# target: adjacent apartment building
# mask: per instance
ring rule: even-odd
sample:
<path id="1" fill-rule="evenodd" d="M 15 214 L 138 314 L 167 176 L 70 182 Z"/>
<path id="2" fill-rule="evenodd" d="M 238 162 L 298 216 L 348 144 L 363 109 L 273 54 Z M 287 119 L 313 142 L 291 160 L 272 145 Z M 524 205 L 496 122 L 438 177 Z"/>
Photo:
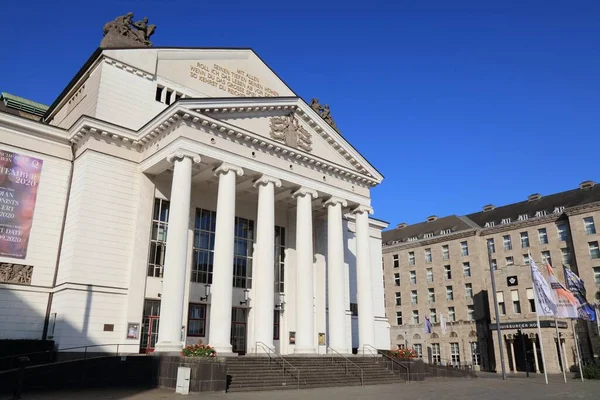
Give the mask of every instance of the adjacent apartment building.
<path id="1" fill-rule="evenodd" d="M 426 221 L 412 225 L 401 223 L 395 229 L 383 232 L 383 257 L 387 315 L 391 324 L 391 348 L 412 347 L 421 357 L 444 364 L 471 364 L 477 369 L 500 371 L 500 355 L 493 309 L 493 295 L 498 299 L 505 363 L 509 371 L 543 371 L 539 340 L 543 343 L 548 372 L 561 372 L 563 361 L 559 354 L 554 320 L 541 318 L 542 338 L 538 337 L 529 264 L 529 253 L 546 276 L 546 263 L 550 263 L 557 278 L 564 282 L 563 268 L 570 268 L 585 281 L 588 301 L 597 302 L 600 298 L 600 231 L 595 227 L 600 221 L 600 186 L 586 180 L 576 189 L 545 196 L 533 193 L 524 201 L 499 207 L 487 204 L 481 211 L 464 216 L 428 217 Z M 595 322 L 576 321 L 577 335 L 584 359 L 590 359 L 600 351 L 598 328 Z M 567 368 L 576 362 L 575 344 L 570 320 L 558 320 L 560 341 Z M 495 268 L 496 294 L 491 290 L 490 265 Z M 432 322 L 432 333 L 425 334 L 425 317 Z M 442 315 L 447 319 L 445 333 L 440 323 Z"/>

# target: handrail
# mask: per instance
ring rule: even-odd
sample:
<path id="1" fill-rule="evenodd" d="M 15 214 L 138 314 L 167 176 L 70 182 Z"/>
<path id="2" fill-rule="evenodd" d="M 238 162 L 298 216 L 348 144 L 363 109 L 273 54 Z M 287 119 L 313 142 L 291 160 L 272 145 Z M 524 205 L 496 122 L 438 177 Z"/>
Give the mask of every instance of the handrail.
<path id="1" fill-rule="evenodd" d="M 133 344 L 126 343 L 126 344 L 121 343 L 117 343 L 115 344 L 103 344 L 93 345 L 81 346 L 66 348 L 59 348 L 57 351 L 58 353 L 63 352 L 67 350 L 84 349 L 84 360 L 88 359 L 87 358 L 88 348 L 96 347 L 115 346 L 116 346 L 116 351 L 115 356 L 119 356 L 119 346 L 126 346 L 135 345 Z"/>
<path id="2" fill-rule="evenodd" d="M 279 354 L 272 348 L 267 345 L 264 342 L 258 341 L 255 344 L 255 355 L 259 354 L 258 353 L 258 346 L 260 345 L 262 348 L 267 350 L 266 354 L 269 356 L 269 363 L 272 358 L 270 353 L 273 353 L 277 357 L 282 360 L 282 376 L 285 377 L 285 369 L 286 363 L 290 367 L 296 371 L 297 385 L 298 391 L 300 387 L 300 373 L 299 369 L 295 367 L 288 361 Z"/>
<path id="3" fill-rule="evenodd" d="M 361 386 L 365 385 L 364 384 L 364 370 L 355 363 L 345 356 L 341 354 L 334 349 L 328 346 L 327 345 L 327 350 L 331 350 L 332 352 L 332 365 L 334 361 L 334 358 L 333 353 L 334 353 L 341 357 L 345 360 L 345 366 L 346 374 L 348 374 L 348 363 L 352 364 L 353 365 L 360 370 L 361 374 Z"/>
<path id="4" fill-rule="evenodd" d="M 377 355 L 381 355 L 381 356 L 386 358 L 387 359 L 391 362 L 392 370 L 392 374 L 394 371 L 394 365 L 397 365 L 405 369 L 407 374 L 407 382 L 410 383 L 410 369 L 408 366 L 404 365 L 400 362 L 387 354 L 379 350 L 373 346 L 368 344 L 364 344 L 363 347 L 363 357 L 366 349 L 372 354 L 376 357 Z M 373 353 L 370 348 L 371 348 L 377 352 Z"/>

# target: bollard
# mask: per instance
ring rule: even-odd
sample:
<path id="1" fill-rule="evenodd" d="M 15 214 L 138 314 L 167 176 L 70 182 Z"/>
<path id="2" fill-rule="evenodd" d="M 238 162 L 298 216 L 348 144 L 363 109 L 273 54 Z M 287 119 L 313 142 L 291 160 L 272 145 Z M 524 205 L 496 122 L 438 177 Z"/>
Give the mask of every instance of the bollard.
<path id="1" fill-rule="evenodd" d="M 13 399 L 17 400 L 21 399 L 21 394 L 22 394 L 25 375 L 25 369 L 27 365 L 28 365 L 30 361 L 28 357 L 19 357 L 18 360 L 19 369 L 17 379 L 15 383 L 15 386 L 13 394 Z"/>

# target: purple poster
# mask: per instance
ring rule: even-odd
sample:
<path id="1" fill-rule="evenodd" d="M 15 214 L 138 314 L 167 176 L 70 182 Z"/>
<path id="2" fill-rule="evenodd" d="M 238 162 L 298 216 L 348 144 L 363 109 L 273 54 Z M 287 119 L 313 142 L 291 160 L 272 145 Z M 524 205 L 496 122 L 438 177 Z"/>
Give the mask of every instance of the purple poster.
<path id="1" fill-rule="evenodd" d="M 33 218 L 43 161 L 35 158 L 10 152 L 0 149 L 0 256 L 23 259 L 26 257 L 28 244 Z"/>

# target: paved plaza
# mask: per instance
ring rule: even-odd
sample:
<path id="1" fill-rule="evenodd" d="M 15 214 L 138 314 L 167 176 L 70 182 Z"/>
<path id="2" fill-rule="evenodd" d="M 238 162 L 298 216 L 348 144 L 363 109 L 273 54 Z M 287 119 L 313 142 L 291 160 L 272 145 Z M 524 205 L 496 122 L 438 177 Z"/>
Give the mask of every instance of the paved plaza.
<path id="1" fill-rule="evenodd" d="M 342 400 L 365 399 L 387 400 L 405 398 L 413 400 L 445 400 L 468 399 L 503 400 L 512 399 L 540 400 L 563 399 L 594 400 L 600 398 L 600 381 L 581 381 L 570 379 L 566 384 L 562 382 L 562 376 L 550 376 L 550 384 L 546 386 L 542 378 L 511 377 L 507 382 L 493 376 L 475 379 L 435 379 L 418 383 L 336 388 L 309 389 L 297 391 L 292 390 L 245 393 L 221 393 L 193 394 L 185 397 L 191 399 L 214 400 L 287 400 L 314 399 Z M 140 400 L 160 400 L 181 399 L 185 396 L 175 394 L 173 390 L 156 389 L 151 391 L 102 390 L 79 392 L 57 392 L 45 394 L 25 394 L 23 400 L 88 399 L 93 400 L 123 399 Z"/>

